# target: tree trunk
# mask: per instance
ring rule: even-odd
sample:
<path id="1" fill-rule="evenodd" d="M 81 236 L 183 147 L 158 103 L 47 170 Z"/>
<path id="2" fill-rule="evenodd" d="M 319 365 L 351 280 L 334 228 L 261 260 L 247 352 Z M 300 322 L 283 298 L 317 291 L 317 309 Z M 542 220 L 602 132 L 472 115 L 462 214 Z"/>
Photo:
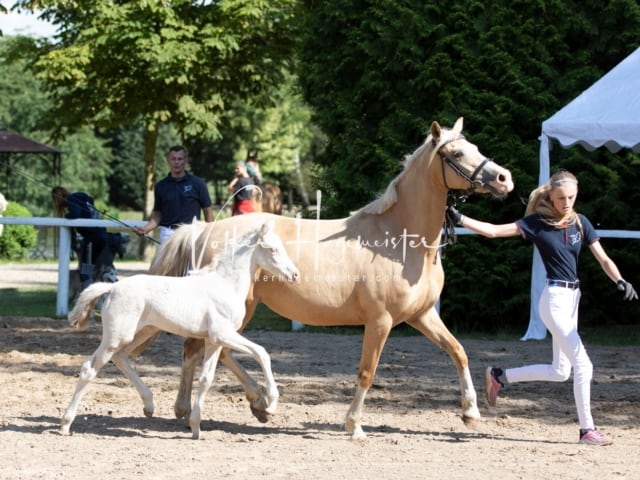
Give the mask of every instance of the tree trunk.
<path id="1" fill-rule="evenodd" d="M 145 186 L 144 221 L 150 217 L 154 204 L 155 168 L 155 156 L 156 152 L 159 127 L 158 123 L 156 121 L 147 127 L 145 138 L 144 158 L 145 178 L 144 182 Z M 140 257 L 149 261 L 155 252 L 154 243 L 148 240 L 144 240 L 140 242 Z M 153 236 L 153 233 L 148 234 Z"/>

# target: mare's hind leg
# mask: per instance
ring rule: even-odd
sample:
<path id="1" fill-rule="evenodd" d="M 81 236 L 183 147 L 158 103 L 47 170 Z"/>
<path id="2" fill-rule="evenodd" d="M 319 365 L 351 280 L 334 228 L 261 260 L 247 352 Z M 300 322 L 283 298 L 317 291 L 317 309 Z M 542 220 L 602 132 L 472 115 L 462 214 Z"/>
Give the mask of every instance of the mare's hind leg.
<path id="1" fill-rule="evenodd" d="M 174 411 L 176 418 L 181 418 L 188 417 L 191 411 L 191 401 L 193 382 L 197 365 L 203 357 L 204 349 L 204 340 L 193 338 L 187 338 L 183 345 L 182 365 L 179 388 L 176 400 L 174 406 Z"/>
<path id="2" fill-rule="evenodd" d="M 217 364 L 222 348 L 221 346 L 212 344 L 206 341 L 204 348 L 204 359 L 200 379 L 198 394 L 189 418 L 189 422 L 192 432 L 192 439 L 201 439 L 200 425 L 201 421 L 201 413 L 206 395 L 213 381 Z"/>
<path id="3" fill-rule="evenodd" d="M 91 381 L 95 379 L 98 373 L 105 364 L 109 362 L 113 354 L 108 345 L 102 342 L 98 348 L 82 365 L 78 381 L 70 403 L 65 412 L 61 421 L 60 430 L 61 435 L 70 435 L 70 427 L 76 415 L 77 408 Z"/>
<path id="4" fill-rule="evenodd" d="M 153 395 L 151 391 L 142 380 L 132 367 L 129 361 L 129 357 L 132 351 L 134 351 L 141 345 L 146 344 L 150 338 L 154 338 L 159 330 L 154 327 L 148 326 L 137 332 L 132 342 L 127 345 L 126 348 L 120 350 L 113 355 L 112 360 L 117 367 L 132 383 L 138 392 L 143 402 L 143 411 L 145 416 L 149 418 L 153 416 L 154 408 Z"/>
<path id="5" fill-rule="evenodd" d="M 444 324 L 434 306 L 423 315 L 408 323 L 432 341 L 439 347 L 446 351 L 455 364 L 459 378 L 461 390 L 462 419 L 466 426 L 474 426 L 481 418 L 477 405 L 477 396 L 473 384 L 469 368 L 467 355 L 464 348 L 450 332 Z"/>

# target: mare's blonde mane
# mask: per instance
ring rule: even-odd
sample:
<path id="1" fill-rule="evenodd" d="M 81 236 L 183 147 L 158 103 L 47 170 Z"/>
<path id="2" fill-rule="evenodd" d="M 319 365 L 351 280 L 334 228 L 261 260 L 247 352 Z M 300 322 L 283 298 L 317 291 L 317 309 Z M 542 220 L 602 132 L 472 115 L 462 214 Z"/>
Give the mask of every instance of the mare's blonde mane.
<path id="1" fill-rule="evenodd" d="M 432 135 L 429 134 L 422 145 L 417 148 L 412 154 L 405 157 L 402 163 L 404 168 L 390 183 L 387 187 L 384 193 L 375 200 L 360 209 L 359 212 L 370 214 L 378 215 L 383 213 L 393 206 L 397 201 L 397 191 L 396 187 L 401 178 L 405 175 L 409 168 L 417 159 L 421 157 L 425 150 L 431 143 Z M 428 161 L 429 165 L 442 145 L 448 142 L 452 136 L 448 133 L 455 133 L 453 130 L 442 128 L 439 141 L 432 150 Z"/>

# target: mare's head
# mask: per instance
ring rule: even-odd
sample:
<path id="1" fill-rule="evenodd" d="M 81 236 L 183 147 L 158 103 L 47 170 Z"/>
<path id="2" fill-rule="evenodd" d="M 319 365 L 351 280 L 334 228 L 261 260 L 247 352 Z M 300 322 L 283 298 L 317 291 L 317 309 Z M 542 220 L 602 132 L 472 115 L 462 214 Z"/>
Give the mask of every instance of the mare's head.
<path id="1" fill-rule="evenodd" d="M 459 117 L 452 129 L 444 129 L 435 121 L 431 124 L 430 135 L 426 141 L 432 148 L 430 160 L 434 161 L 436 156 L 440 159 L 442 170 L 442 179 L 447 190 L 462 190 L 466 195 L 474 192 L 483 193 L 491 193 L 499 197 L 505 197 L 514 187 L 511 173 L 480 152 L 477 146 L 467 141 L 462 133 L 463 118 Z"/>
<path id="2" fill-rule="evenodd" d="M 283 278 L 290 282 L 299 280 L 300 274 L 298 269 L 288 255 L 281 239 L 273 230 L 274 226 L 274 220 L 269 220 L 262 225 L 255 239 L 255 249 L 253 255 L 253 260 L 256 266 L 279 278 Z"/>

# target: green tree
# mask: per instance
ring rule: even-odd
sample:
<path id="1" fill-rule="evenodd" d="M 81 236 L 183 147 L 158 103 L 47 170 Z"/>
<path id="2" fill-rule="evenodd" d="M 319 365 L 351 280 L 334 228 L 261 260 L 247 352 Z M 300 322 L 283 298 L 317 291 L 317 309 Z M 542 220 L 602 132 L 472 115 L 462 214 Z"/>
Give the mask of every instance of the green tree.
<path id="1" fill-rule="evenodd" d="M 246 160 L 248 152 L 254 152 L 258 154 L 263 179 L 300 192 L 304 189 L 309 165 L 314 157 L 313 144 L 318 141 L 319 133 L 311 123 L 311 111 L 302 98 L 297 86 L 295 76 L 288 74 L 285 82 L 269 93 L 274 105 L 262 105 L 255 102 L 237 101 L 225 112 L 225 120 L 221 129 L 222 139 L 218 142 L 197 141 L 191 144 L 191 161 L 198 171 L 208 178 L 225 186 L 219 194 L 221 202 L 227 197 L 226 185 L 232 175 L 234 162 Z M 303 170 L 302 175 L 298 175 L 298 168 Z"/>
<path id="2" fill-rule="evenodd" d="M 27 60 L 13 57 L 10 52 L 28 45 L 33 41 L 25 37 L 0 38 L 0 58 L 3 64 L 0 75 L 0 128 L 6 128 L 30 139 L 54 146 L 62 152 L 61 172 L 60 181 L 69 190 L 83 190 L 88 192 L 98 200 L 108 201 L 107 177 L 109 170 L 110 153 L 104 141 L 98 138 L 90 128 L 82 127 L 59 142 L 51 143 L 51 131 L 46 128 L 44 119 L 49 115 L 52 104 L 45 93 L 41 83 L 29 69 Z M 13 154 L 11 163 L 12 167 L 1 188 L 10 187 L 4 193 L 13 201 L 19 201 L 37 216 L 46 216 L 52 213 L 50 198 L 50 191 L 57 179 L 54 173 L 52 159 L 48 156 L 29 154 Z"/>
<path id="3" fill-rule="evenodd" d="M 19 259 L 23 258 L 28 254 L 29 250 L 35 246 L 37 241 L 37 231 L 35 227 L 31 225 L 5 225 L 0 240 L 0 258 L 9 259 Z M 3 215 L 17 217 L 30 217 L 32 216 L 28 209 L 21 204 L 10 201 Z"/>
<path id="4" fill-rule="evenodd" d="M 98 128 L 110 128 L 142 122 L 145 133 L 144 153 L 145 171 L 145 216 L 151 211 L 157 141 L 160 125 L 171 122 L 184 138 L 199 137 L 213 140 L 220 137 L 219 127 L 225 108 L 237 99 L 255 96 L 282 81 L 284 69 L 291 59 L 294 43 L 294 0 L 225 0 L 218 2 L 198 2 L 183 0 L 160 2 L 114 2 L 106 0 L 56 1 L 21 0 L 16 5 L 30 10 L 42 8 L 42 16 L 58 25 L 59 30 L 54 43 L 34 42 L 33 47 L 38 60 L 32 65 L 53 101 L 52 118 L 56 132 L 61 135 L 85 125 L 92 125 Z"/>

